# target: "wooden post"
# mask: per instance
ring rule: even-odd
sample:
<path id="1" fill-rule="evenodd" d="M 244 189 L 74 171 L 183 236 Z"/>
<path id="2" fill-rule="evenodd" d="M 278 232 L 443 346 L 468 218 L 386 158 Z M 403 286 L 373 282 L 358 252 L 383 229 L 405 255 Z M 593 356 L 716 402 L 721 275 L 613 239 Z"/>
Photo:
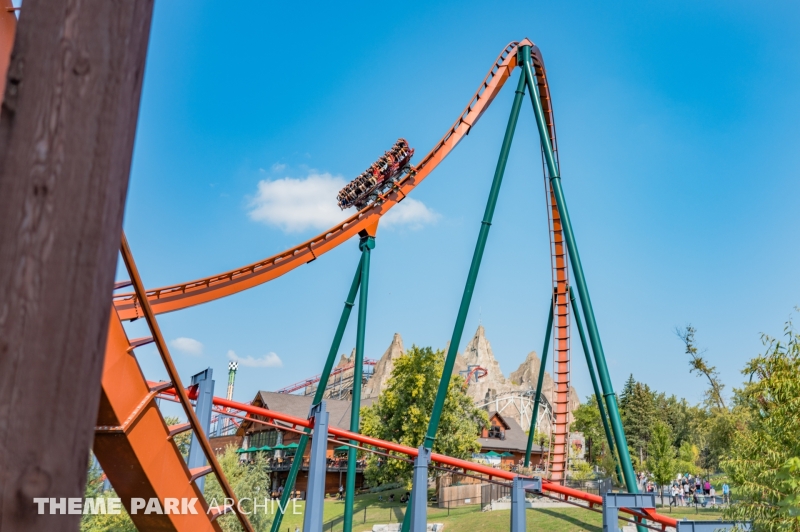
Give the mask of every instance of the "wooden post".
<path id="1" fill-rule="evenodd" d="M 26 0 L 22 8 L 7 76 L 0 123 L 0 530 L 39 531 L 77 530 L 81 515 L 38 514 L 34 497 L 61 498 L 82 497 L 100 394 L 100 383 L 112 293 L 153 5 L 152 0 Z"/>
<path id="2" fill-rule="evenodd" d="M 0 102 L 2 102 L 2 96 L 4 93 L 6 75 L 11 52 L 13 46 L 16 27 L 16 17 L 13 9 L 13 4 L 11 0 L 0 0 Z"/>

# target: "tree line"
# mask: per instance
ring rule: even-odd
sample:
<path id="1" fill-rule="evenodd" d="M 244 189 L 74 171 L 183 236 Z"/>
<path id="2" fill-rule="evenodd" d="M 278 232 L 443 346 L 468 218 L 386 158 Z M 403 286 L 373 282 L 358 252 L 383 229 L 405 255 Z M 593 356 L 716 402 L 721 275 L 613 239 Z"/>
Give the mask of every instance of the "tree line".
<path id="1" fill-rule="evenodd" d="M 696 329 L 690 325 L 676 332 L 684 344 L 690 372 L 702 377 L 706 384 L 703 402 L 693 405 L 682 398 L 656 391 L 630 375 L 619 396 L 620 412 L 635 470 L 648 472 L 658 485 L 667 485 L 678 473 L 709 476 L 716 473 L 726 475 L 735 496 L 735 503 L 726 509 L 726 518 L 751 521 L 755 530 L 774 531 L 800 530 L 800 336 L 789 321 L 785 326 L 783 340 L 762 334 L 764 352 L 748 362 L 742 370 L 745 381 L 726 399 L 719 373 L 696 344 Z M 616 458 L 609 453 L 596 401 L 593 395 L 575 411 L 572 430 L 583 432 L 587 440 L 587 460 L 612 475 Z"/>

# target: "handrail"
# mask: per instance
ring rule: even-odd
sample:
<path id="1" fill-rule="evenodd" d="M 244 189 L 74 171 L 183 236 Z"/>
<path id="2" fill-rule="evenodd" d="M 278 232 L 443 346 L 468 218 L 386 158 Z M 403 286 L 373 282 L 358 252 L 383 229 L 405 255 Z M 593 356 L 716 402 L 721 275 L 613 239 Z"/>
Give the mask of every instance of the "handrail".
<path id="1" fill-rule="evenodd" d="M 252 415 L 260 416 L 268 420 L 279 421 L 295 428 L 313 428 L 313 420 L 299 418 L 275 411 L 218 397 L 213 397 L 213 405 L 236 409 Z M 412 457 L 417 457 L 418 449 L 352 432 L 329 425 L 328 434 L 343 440 L 353 440 L 363 444 L 403 454 Z M 431 453 L 431 460 L 435 462 L 456 468 L 510 481 L 519 476 L 515 473 L 436 453 Z M 552 482 L 543 479 L 542 490 L 585 501 L 592 505 L 602 505 L 602 497 L 587 493 Z M 677 520 L 649 510 L 644 510 L 649 520 L 659 523 L 664 527 L 677 527 Z M 642 513 L 626 508 L 620 508 L 620 511 L 639 517 Z M 176 393 L 173 387 L 161 393 L 171 395 Z"/>

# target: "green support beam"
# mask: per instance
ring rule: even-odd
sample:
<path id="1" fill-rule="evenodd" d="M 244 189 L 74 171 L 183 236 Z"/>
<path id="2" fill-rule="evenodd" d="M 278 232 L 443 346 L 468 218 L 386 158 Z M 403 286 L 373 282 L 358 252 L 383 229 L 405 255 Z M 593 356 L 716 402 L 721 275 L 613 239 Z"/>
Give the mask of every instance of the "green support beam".
<path id="1" fill-rule="evenodd" d="M 375 239 L 365 233 L 361 237 L 359 245 L 362 252 L 357 335 L 351 409 L 350 431 L 358 434 L 360 427 L 360 405 L 364 352 L 370 261 L 371 250 L 375 247 Z M 353 517 L 353 510 L 355 490 L 357 450 L 351 446 L 348 450 L 348 459 L 345 492 L 345 509 L 343 523 L 343 530 L 348 532 L 352 531 Z M 351 440 L 351 444 L 358 446 L 358 442 Z"/>
<path id="2" fill-rule="evenodd" d="M 541 398 L 541 392 L 543 385 L 543 381 L 551 336 L 553 321 L 554 301 L 551 297 L 544 344 L 541 355 L 539 372 L 535 394 L 530 428 L 527 443 L 524 463 L 524 467 L 529 467 L 530 463 L 530 458 L 538 414 L 538 411 Z"/>
<path id="3" fill-rule="evenodd" d="M 347 297 L 320 379 L 313 400 L 313 405 L 317 405 L 323 400 L 329 377 L 334 365 L 341 343 L 360 285 L 363 258 L 362 254 Z M 284 512 L 287 507 L 291 493 L 294 487 L 296 480 L 309 439 L 308 429 L 304 429 L 304 433 L 301 437 L 285 483 L 279 506 L 279 510 L 274 517 L 271 528 L 271 532 L 279 532 Z"/>
<path id="4" fill-rule="evenodd" d="M 446 357 L 442 377 L 440 381 L 427 432 L 423 443 L 426 448 L 432 449 L 456 358 L 456 354 L 461 340 L 473 293 L 480 267 L 503 177 L 525 90 L 525 77 L 524 72 L 520 77 L 500 153 L 480 230 L 453 332 Z"/>
<path id="5" fill-rule="evenodd" d="M 575 281 L 582 304 L 588 332 L 599 375 L 614 438 L 617 444 L 621 467 L 627 490 L 631 493 L 639 493 L 616 398 L 610 378 L 584 274 L 561 183 L 558 167 L 546 123 L 535 76 L 533 71 L 529 46 L 522 46 L 523 65 L 533 107 L 552 190 L 556 199 Z"/>
<path id="6" fill-rule="evenodd" d="M 445 361 L 444 366 L 427 431 L 423 444 L 427 449 L 432 449 L 436 436 L 459 345 L 461 340 L 472 297 L 501 185 L 525 90 L 525 76 L 524 71 L 520 76 L 494 176 L 482 222 L 454 328 Z M 402 532 L 408 532 L 410 527 L 410 512 L 407 507 L 402 527 Z"/>
<path id="7" fill-rule="evenodd" d="M 606 410 L 602 403 L 604 403 L 598 383 L 592 358 L 587 342 L 580 315 L 580 311 L 577 304 L 572 287 L 569 287 L 571 305 L 576 326 L 578 330 L 582 348 L 584 352 L 594 391 L 598 406 L 599 413 L 606 437 L 609 448 L 609 452 L 614 459 L 617 478 L 619 483 L 622 484 L 623 478 L 621 473 L 612 435 L 606 414 Z"/>

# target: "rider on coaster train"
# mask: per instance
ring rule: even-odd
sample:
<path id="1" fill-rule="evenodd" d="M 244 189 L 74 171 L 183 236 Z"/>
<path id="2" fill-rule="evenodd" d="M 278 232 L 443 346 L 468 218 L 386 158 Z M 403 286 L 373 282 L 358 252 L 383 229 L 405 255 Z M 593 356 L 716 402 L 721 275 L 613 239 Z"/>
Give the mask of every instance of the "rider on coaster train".
<path id="1" fill-rule="evenodd" d="M 415 151 L 408 146 L 407 140 L 400 138 L 393 147 L 382 156 L 365 171 L 344 187 L 337 195 L 337 204 L 344 210 L 354 205 L 361 210 L 369 201 L 373 193 L 387 186 L 397 177 L 409 168 L 409 162 Z"/>

